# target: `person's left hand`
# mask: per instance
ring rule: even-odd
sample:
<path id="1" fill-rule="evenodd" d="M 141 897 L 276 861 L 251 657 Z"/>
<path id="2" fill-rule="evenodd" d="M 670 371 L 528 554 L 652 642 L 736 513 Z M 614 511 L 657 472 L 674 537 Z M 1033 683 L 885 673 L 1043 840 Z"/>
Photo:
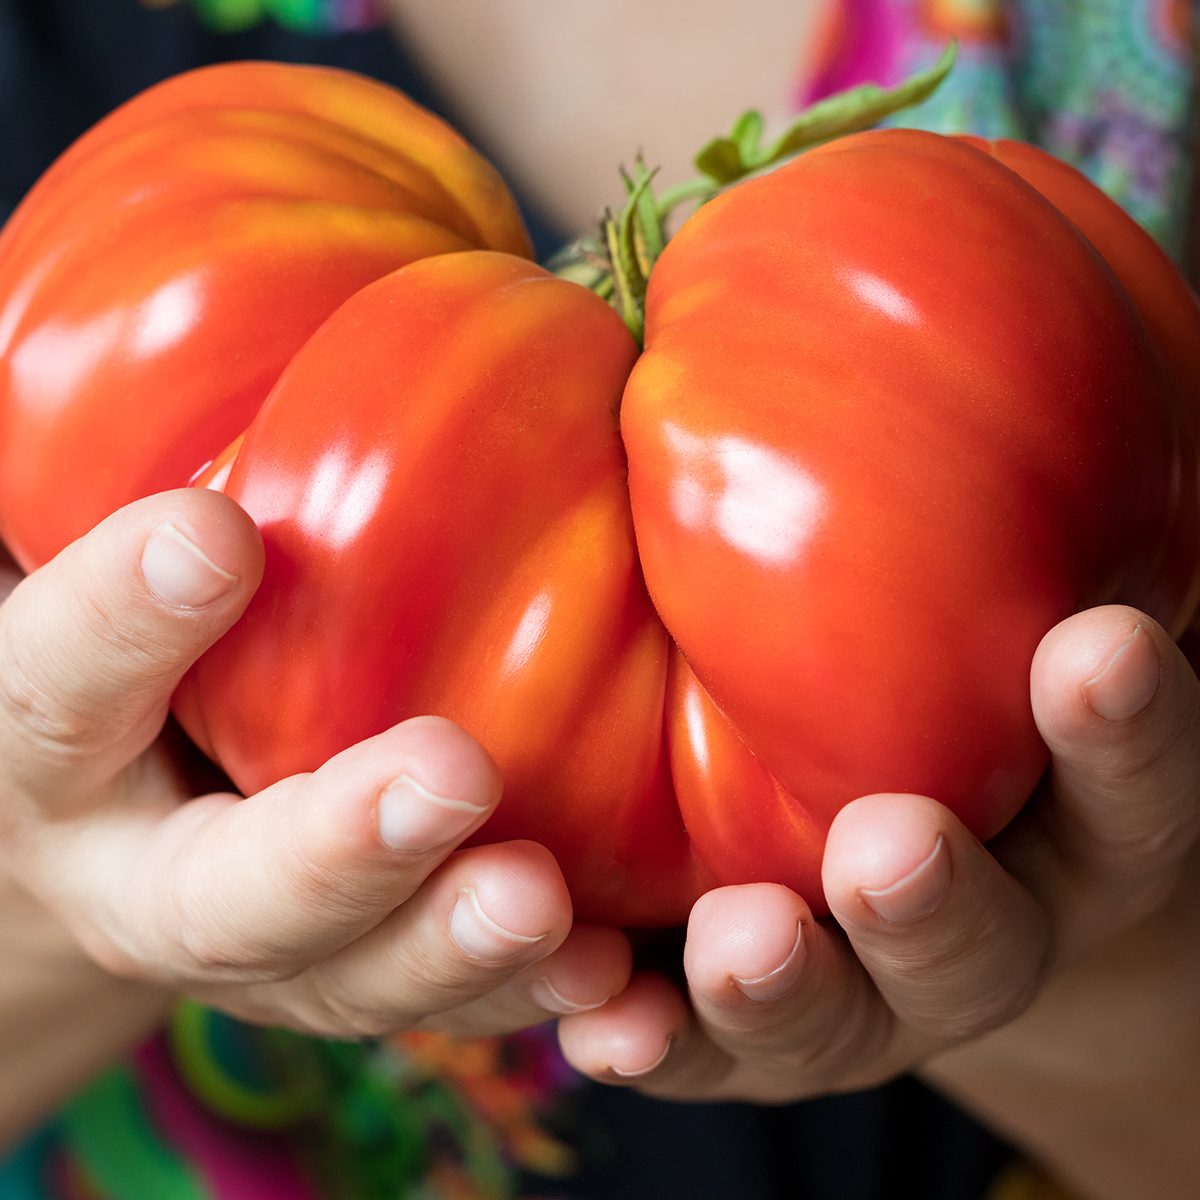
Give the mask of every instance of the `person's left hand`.
<path id="1" fill-rule="evenodd" d="M 1032 666 L 1032 698 L 1039 729 L 1053 752 L 1053 767 L 1040 794 L 988 852 L 941 804 L 917 795 L 874 795 L 857 800 L 841 811 L 830 831 L 822 876 L 835 923 L 814 920 L 804 900 L 784 887 L 768 884 L 721 888 L 702 897 L 692 910 L 684 958 L 690 1002 L 664 977 L 646 972 L 602 1008 L 560 1022 L 563 1050 L 575 1067 L 601 1081 L 629 1084 L 658 1097 L 781 1101 L 872 1086 L 959 1048 L 985 1045 L 993 1063 L 1018 1055 L 1035 1069 L 1049 1057 L 1070 1076 L 1078 1042 L 1141 1022 L 1177 1041 L 1200 992 L 1194 969 L 1181 981 L 1180 952 L 1191 962 L 1200 903 L 1185 867 L 1200 834 L 1200 686 L 1182 653 L 1153 621 L 1127 608 L 1109 607 L 1072 617 L 1047 635 Z M 1116 1062 L 1137 1058 L 1127 1035 L 1113 1051 Z M 977 1079 L 991 1077 L 956 1050 Z M 1088 1067 L 1087 1050 L 1078 1049 L 1080 1071 Z"/>

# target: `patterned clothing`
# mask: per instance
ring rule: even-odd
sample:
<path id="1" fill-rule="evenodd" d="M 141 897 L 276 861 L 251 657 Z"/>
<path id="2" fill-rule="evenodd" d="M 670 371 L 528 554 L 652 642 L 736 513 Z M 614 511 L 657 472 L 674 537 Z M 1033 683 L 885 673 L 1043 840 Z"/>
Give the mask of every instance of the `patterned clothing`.
<path id="1" fill-rule="evenodd" d="M 897 115 L 892 123 L 944 131 L 970 131 L 985 137 L 1010 137 L 1033 142 L 1076 166 L 1126 208 L 1177 258 L 1182 248 L 1194 142 L 1191 118 L 1196 72 L 1197 4 L 1192 0 L 916 0 L 850 0 L 833 9 L 824 27 L 824 67 L 798 90 L 800 104 L 861 81 L 893 83 L 932 61 L 949 39 L 958 38 L 961 57 L 947 82 L 926 103 Z"/>
<path id="2" fill-rule="evenodd" d="M 583 1085 L 558 1057 L 552 1033 L 543 1028 L 511 1039 L 458 1042 L 434 1035 L 408 1035 L 386 1044 L 332 1043 L 248 1027 L 193 1005 L 183 1005 L 165 1032 L 128 1063 L 102 1076 L 0 1168 L 0 1200 L 503 1200 L 576 1194 L 581 1143 L 561 1131 Z M 1086 171 L 1174 252 L 1180 248 L 1188 180 L 1197 3 L 1187 0 L 847 0 L 831 8 L 821 31 L 820 68 L 797 88 L 797 105 L 866 80 L 889 83 L 932 61 L 949 38 L 960 40 L 960 61 L 947 85 L 918 109 L 901 114 L 895 123 L 1033 140 Z M 780 1195 L 893 1196 L 900 1185 L 885 1171 L 852 1186 L 849 1176 L 864 1163 L 843 1152 L 833 1178 L 760 1166 L 766 1147 L 796 1140 L 779 1111 L 725 1108 L 718 1110 L 723 1153 L 746 1155 L 735 1170 L 739 1200 Z M 383 20 L 377 0 L 190 0 L 197 16 L 215 30 L 244 30 L 267 18 L 307 32 L 334 33 L 364 29 Z M 998 1149 L 971 1151 L 986 1163 L 977 1185 L 954 1156 L 966 1142 L 965 1128 L 942 1119 L 946 1171 L 916 1191 L 928 1198 L 982 1196 Z M 988 1200 L 1068 1200 L 1052 1183 L 1017 1165 L 995 1180 Z M 892 1105 L 882 1126 L 861 1124 L 864 1109 L 846 1110 L 840 1097 L 826 1112 L 861 1131 L 863 1161 L 897 1116 Z M 657 1196 L 700 1195 L 678 1166 L 646 1187 Z M 666 1119 L 631 1096 L 619 1121 Z M 662 1158 L 676 1154 L 656 1128 L 649 1137 Z M 746 1131 L 755 1120 L 776 1126 L 773 1140 Z M 634 1195 L 633 1182 L 586 1195 Z M 818 1123 L 817 1108 L 799 1109 L 801 1122 Z M 149 8 L 167 8 L 180 0 L 141 0 Z"/>
<path id="3" fill-rule="evenodd" d="M 343 33 L 372 28 L 383 23 L 382 0 L 191 0 L 200 19 L 218 31 L 235 31 L 245 29 L 265 19 L 272 19 L 285 26 L 309 33 Z M 147 7 L 164 8 L 177 4 L 181 0 L 143 0 Z"/>
<path id="4" fill-rule="evenodd" d="M 391 1045 L 322 1041 L 278 1030 L 258 1030 L 193 1004 L 182 1004 L 164 1032 L 127 1063 L 102 1075 L 0 1169 L 1 1200 L 509 1200 L 518 1168 L 547 1180 L 569 1175 L 576 1162 L 571 1148 L 545 1131 L 539 1118 L 580 1081 L 564 1064 L 549 1026 L 510 1038 L 458 1041 L 435 1034 L 406 1035 Z"/>

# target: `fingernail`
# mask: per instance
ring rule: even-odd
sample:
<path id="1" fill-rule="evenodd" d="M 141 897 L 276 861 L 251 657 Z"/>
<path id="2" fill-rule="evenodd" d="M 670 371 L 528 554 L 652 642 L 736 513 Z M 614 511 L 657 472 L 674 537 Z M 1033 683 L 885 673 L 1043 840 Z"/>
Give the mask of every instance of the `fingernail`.
<path id="1" fill-rule="evenodd" d="M 473 888 L 463 888 L 450 916 L 449 928 L 451 939 L 468 958 L 484 961 L 501 961 L 512 958 L 531 946 L 543 941 L 547 935 L 523 935 L 504 928 L 484 911 Z"/>
<path id="2" fill-rule="evenodd" d="M 796 985 L 805 956 L 804 925 L 801 921 L 797 927 L 796 939 L 786 958 L 767 973 L 751 978 L 733 976 L 732 981 L 739 991 L 749 1000 L 760 1003 L 770 1002 L 782 998 Z"/>
<path id="3" fill-rule="evenodd" d="M 534 1003 L 545 1011 L 563 1015 L 587 1011 L 601 1007 L 610 997 L 591 1002 L 581 1003 L 570 1000 L 561 993 L 547 977 L 543 976 L 534 981 L 530 988 L 530 996 Z"/>
<path id="4" fill-rule="evenodd" d="M 160 599 L 173 606 L 181 608 L 202 608 L 231 590 L 238 578 L 219 567 L 171 522 L 167 521 L 159 525 L 148 537 L 141 556 L 141 570 L 147 585 Z"/>
<path id="5" fill-rule="evenodd" d="M 1158 691 L 1161 679 L 1161 666 L 1154 640 L 1140 622 L 1096 675 L 1082 685 L 1083 697 L 1089 708 L 1104 720 L 1114 723 L 1129 720 L 1146 709 Z"/>
<path id="6" fill-rule="evenodd" d="M 669 1053 L 674 1039 L 673 1035 L 668 1037 L 661 1053 L 654 1061 L 645 1066 L 634 1069 L 622 1069 L 615 1066 L 610 1067 L 611 1073 L 619 1078 L 628 1079 L 635 1079 L 649 1074 L 662 1065 Z"/>
<path id="7" fill-rule="evenodd" d="M 951 875 L 950 863 L 943 836 L 939 835 L 929 855 L 910 872 L 889 886 L 879 889 L 859 888 L 862 899 L 882 920 L 897 924 L 914 922 L 933 913 L 949 890 Z"/>
<path id="8" fill-rule="evenodd" d="M 487 807 L 439 795 L 429 790 L 408 775 L 402 775 L 386 787 L 380 795 L 378 805 L 378 821 L 381 840 L 392 849 L 413 852 L 423 852 L 447 845 L 463 834 L 487 811 Z"/>

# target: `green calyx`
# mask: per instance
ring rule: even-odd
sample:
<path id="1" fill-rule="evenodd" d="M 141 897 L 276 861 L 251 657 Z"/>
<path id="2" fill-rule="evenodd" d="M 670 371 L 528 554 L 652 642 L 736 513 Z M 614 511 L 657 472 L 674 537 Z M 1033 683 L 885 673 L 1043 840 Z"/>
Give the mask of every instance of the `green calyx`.
<path id="1" fill-rule="evenodd" d="M 765 124 L 761 113 L 752 110 L 741 114 L 728 134 L 710 140 L 693 160 L 699 176 L 655 194 L 652 186 L 655 175 L 639 153 L 632 172 L 621 171 L 628 199 L 618 212 L 606 211 L 598 236 L 585 237 L 567 246 L 549 264 L 557 274 L 587 286 L 615 307 L 641 346 L 644 334 L 644 303 L 649 276 L 667 241 L 666 226 L 678 209 L 690 203 L 698 207 L 733 184 L 773 167 L 821 143 L 870 128 L 892 114 L 923 101 L 939 87 L 951 71 L 957 56 L 957 44 L 951 43 L 933 66 L 888 89 L 869 83 L 823 99 L 801 112 L 782 133 L 764 145 Z"/>

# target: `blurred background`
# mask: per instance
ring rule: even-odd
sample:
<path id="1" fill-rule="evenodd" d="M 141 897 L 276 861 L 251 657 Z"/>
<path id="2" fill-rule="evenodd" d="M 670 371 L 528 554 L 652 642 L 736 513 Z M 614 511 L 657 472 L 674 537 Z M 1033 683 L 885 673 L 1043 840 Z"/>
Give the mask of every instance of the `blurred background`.
<path id="1" fill-rule="evenodd" d="M 693 153 L 747 107 L 758 107 L 776 127 L 811 98 L 869 78 L 887 84 L 933 61 L 949 39 L 960 43 L 960 65 L 932 101 L 901 116 L 903 124 L 1033 140 L 1081 168 L 1116 197 L 1177 256 L 1182 256 L 1195 141 L 1194 92 L 1198 0 L 738 0 L 606 0 L 602 3 L 475 0 L 0 0 L 0 214 L 8 211 L 59 151 L 104 113 L 153 82 L 196 65 L 241 57 L 324 63 L 354 69 L 396 85 L 452 120 L 498 164 L 518 191 L 542 253 L 589 225 L 620 193 L 616 165 L 643 149 L 667 184 L 685 176 Z"/>

